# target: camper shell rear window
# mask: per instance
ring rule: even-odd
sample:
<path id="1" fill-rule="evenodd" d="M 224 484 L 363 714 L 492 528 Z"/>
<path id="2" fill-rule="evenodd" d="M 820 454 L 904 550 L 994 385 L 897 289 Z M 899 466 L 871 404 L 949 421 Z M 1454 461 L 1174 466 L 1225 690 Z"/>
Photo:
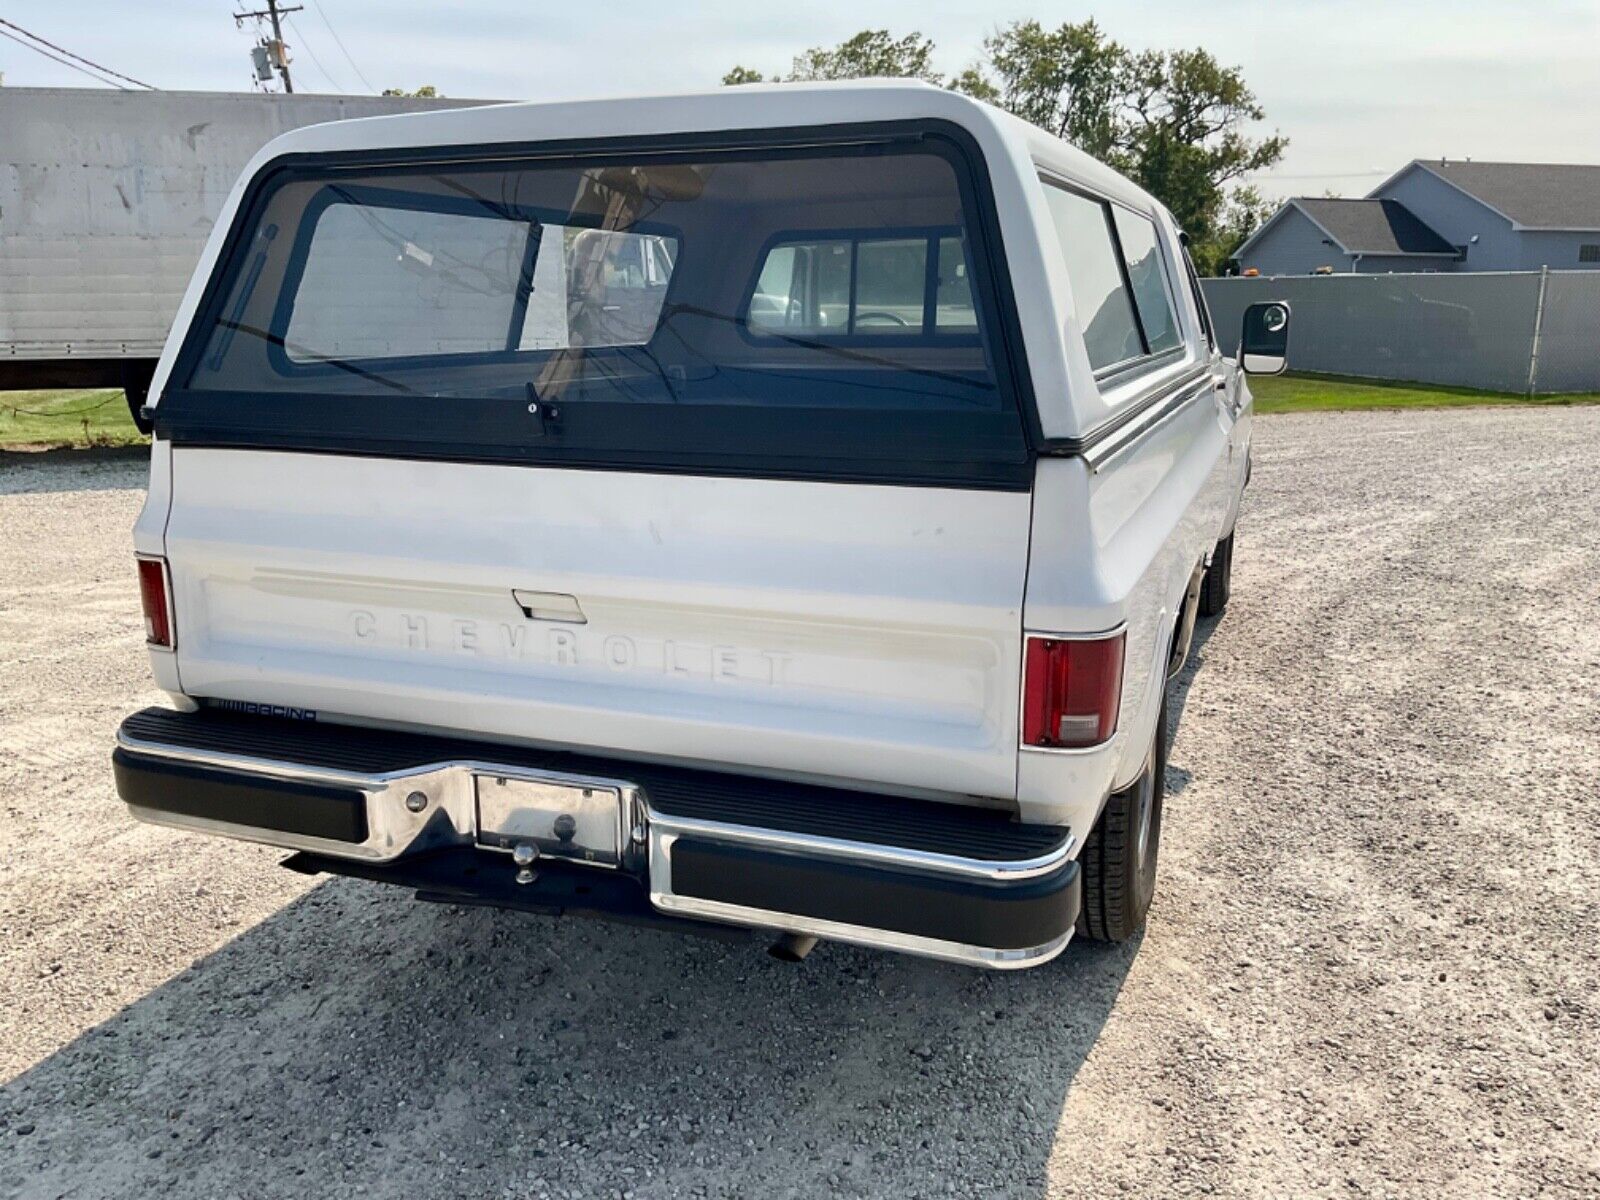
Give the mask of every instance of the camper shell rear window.
<path id="1" fill-rule="evenodd" d="M 981 159 L 966 134 L 936 122 L 868 130 L 744 135 L 703 142 L 466 150 L 303 156 L 265 172 L 248 195 L 158 408 L 158 432 L 177 443 L 586 466 L 1026 487 L 1030 458 L 1015 319 Z"/>

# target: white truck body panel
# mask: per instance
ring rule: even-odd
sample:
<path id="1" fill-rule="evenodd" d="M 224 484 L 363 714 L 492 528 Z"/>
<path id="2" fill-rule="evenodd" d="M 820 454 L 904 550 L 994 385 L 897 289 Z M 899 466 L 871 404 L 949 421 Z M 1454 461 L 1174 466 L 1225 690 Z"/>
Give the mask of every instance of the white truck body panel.
<path id="1" fill-rule="evenodd" d="M 1165 664 L 1187 585 L 1201 554 L 1218 539 L 1231 482 L 1231 446 L 1214 401 L 1207 397 L 1149 437 L 1114 468 L 1096 473 L 1080 458 L 1041 461 L 1035 488 L 1034 535 L 1024 620 L 1029 630 L 1088 631 L 1125 627 L 1127 633 L 1125 674 L 1117 732 L 1106 746 L 1080 751 L 1020 750 L 1017 803 L 1023 816 L 1083 828 L 1091 826 L 1105 796 L 1134 780 L 1155 727 L 1165 683 Z"/>
<path id="2" fill-rule="evenodd" d="M 1208 323 L 1171 216 L 1147 194 L 1078 151 L 995 109 L 928 85 L 876 82 L 732 89 L 661 98 L 484 107 L 295 129 L 262 148 L 231 192 L 177 313 L 149 394 L 158 414 L 149 496 L 134 533 L 138 552 L 166 559 L 176 617 L 176 650 L 152 650 L 157 679 L 181 709 L 217 701 L 308 710 L 335 724 L 478 738 L 486 742 L 845 789 L 869 808 L 875 794 L 999 812 L 1071 835 L 1017 872 L 1064 872 L 1112 795 L 1149 779 L 1164 690 L 1215 547 L 1233 532 L 1248 465 L 1251 395 Z M 788 474 L 743 463 L 703 471 L 329 447 L 161 438 L 162 394 L 215 395 L 192 383 L 203 342 L 184 346 L 221 261 L 255 180 L 289 179 L 310 156 L 361 153 L 359 169 L 379 172 L 443 146 L 537 158 L 541 147 L 738 133 L 760 150 L 800 131 L 875 127 L 957 128 L 976 150 L 986 203 L 969 264 L 995 253 L 1020 409 L 1025 457 L 1004 480 Z M 1160 352 L 1133 297 L 1135 264 L 1110 231 L 1140 361 L 1096 371 L 1087 344 L 1105 301 L 1076 298 L 1048 189 L 1072 191 L 1102 208 L 1109 231 L 1123 208 L 1151 222 L 1155 249 L 1139 263 L 1164 283 L 1170 343 Z M 1023 745 L 1024 655 L 1029 638 L 1078 640 L 1123 637 L 1120 701 L 1112 737 L 1080 749 Z M 656 910 L 853 940 L 992 965 L 1026 965 L 1060 952 L 1071 927 L 1022 948 L 974 947 L 908 930 L 882 937 L 839 915 L 790 920 L 756 896 L 704 906 L 673 891 L 672 853 L 694 824 L 660 814 L 641 832 Z M 534 219 L 523 277 L 547 294 L 533 334 L 514 311 L 506 352 L 555 352 L 575 333 L 548 294 L 562 286 L 538 246 L 545 225 Z M 902 326 L 921 317 L 931 346 L 948 312 L 941 222 L 896 225 L 896 238 L 927 239 L 926 293 L 877 319 Z M 239 316 L 263 269 L 289 279 L 277 225 L 265 225 L 250 246 L 257 263 L 225 328 L 271 337 Z M 1002 879 L 1010 867 L 898 847 L 894 869 Z M 302 358 L 260 384 L 260 404 L 323 396 L 292 383 Z M 528 221 L 529 201 L 495 196 L 497 218 Z M 387 358 L 333 363 L 353 375 L 381 377 Z M 527 413 L 549 419 L 547 395 L 529 380 Z M 783 315 L 798 299 L 762 290 L 763 311 Z M 669 415 L 681 398 L 652 352 Z M 392 239 L 390 262 L 433 253 Z M 797 852 L 781 832 L 738 835 Z M 755 293 L 748 292 L 740 334 L 750 344 Z M 846 852 L 825 838 L 809 844 L 823 859 Z M 882 864 L 888 851 L 855 847 L 860 861 Z M 984 303 L 968 299 L 975 346 Z M 849 334 L 856 334 L 856 281 L 851 275 Z M 456 780 L 455 819 L 472 808 Z M 425 386 L 405 398 L 451 399 Z M 764 203 L 794 207 L 794 188 Z"/>
<path id="3" fill-rule="evenodd" d="M 674 760 L 723 762 L 800 777 L 870 780 L 897 789 L 1003 798 L 1014 791 L 1021 596 L 1026 572 L 1029 498 L 1022 494 L 441 463 L 180 448 L 165 546 L 182 626 L 176 660 L 183 690 L 194 695 L 304 707 L 371 720 Z M 577 597 L 585 623 L 527 621 L 513 590 Z"/>
<path id="4" fill-rule="evenodd" d="M 138 549 L 171 556 L 184 636 L 175 664 L 158 651 L 158 674 L 173 693 L 306 704 L 359 719 L 477 729 L 506 738 L 560 737 L 579 745 L 1012 804 L 1031 818 L 1080 823 L 1136 771 L 1155 716 L 1163 658 L 1185 585 L 1235 511 L 1242 469 L 1231 469 L 1240 429 L 1209 399 L 1099 473 L 1077 458 L 1041 459 L 1030 515 L 1026 498 L 969 492 L 498 468 L 187 450 L 153 454 L 151 499 L 135 530 Z M 965 127 L 981 145 L 999 211 L 1032 381 L 1045 437 L 1081 438 L 1172 382 L 1214 369 L 1189 288 L 1172 288 L 1187 334 L 1181 357 L 1122 383 L 1098 383 L 1089 364 L 1039 175 L 1063 180 L 1154 217 L 1176 258 L 1176 231 L 1160 205 L 1099 162 L 1003 112 L 927 85 L 876 82 L 758 87 L 657 98 L 488 106 L 297 128 L 262 147 L 232 190 L 181 306 L 150 391 L 156 403 L 247 183 L 276 158 L 298 153 L 642 135 L 937 117 Z M 1122 719 L 1111 744 L 1082 753 L 1016 750 L 1021 632 L 1099 632 L 1126 624 L 1130 633 Z M 555 666 L 496 659 L 495 622 L 514 586 L 575 594 L 613 605 L 582 639 L 584 692 L 552 694 Z M 703 656 L 722 646 L 753 665 L 766 652 L 788 656 L 790 682 L 715 686 L 666 669 L 662 643 L 677 639 Z M 395 589 L 476 588 L 477 651 L 449 650 L 453 618 Z M 516 534 L 517 514 L 533 511 L 562 538 L 536 549 Z M 607 635 L 634 639 L 632 672 L 603 669 Z M 405 614 L 426 618 L 430 648 L 403 645 Z M 373 615 L 371 641 L 353 636 L 354 612 Z M 832 498 L 833 520 L 806 521 Z M 696 508 L 723 498 L 720 520 Z"/>

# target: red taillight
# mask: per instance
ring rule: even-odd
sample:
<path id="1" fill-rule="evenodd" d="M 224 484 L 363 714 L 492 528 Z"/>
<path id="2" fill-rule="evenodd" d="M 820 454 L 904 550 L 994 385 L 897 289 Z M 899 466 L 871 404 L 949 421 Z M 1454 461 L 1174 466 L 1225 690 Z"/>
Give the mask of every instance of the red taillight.
<path id="1" fill-rule="evenodd" d="M 1027 746 L 1077 748 L 1105 742 L 1115 730 L 1120 702 L 1125 636 L 1121 633 L 1092 641 L 1029 636 L 1026 640 L 1022 713 L 1022 743 Z"/>
<path id="2" fill-rule="evenodd" d="M 171 649 L 174 644 L 172 615 L 169 602 L 170 591 L 167 585 L 165 560 L 140 557 L 137 562 L 140 591 L 148 645 Z"/>

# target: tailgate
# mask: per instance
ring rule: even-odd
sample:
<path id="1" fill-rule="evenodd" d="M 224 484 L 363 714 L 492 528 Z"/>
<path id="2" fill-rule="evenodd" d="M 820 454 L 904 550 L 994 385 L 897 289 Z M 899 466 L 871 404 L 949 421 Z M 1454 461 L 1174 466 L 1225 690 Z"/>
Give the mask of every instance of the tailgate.
<path id="1" fill-rule="evenodd" d="M 1029 518 L 1029 493 L 501 466 L 180 447 L 172 455 L 172 504 L 166 537 L 179 630 L 178 670 L 188 695 L 307 708 L 338 717 L 453 729 L 504 738 L 941 793 L 1005 797 L 1014 794 L 1020 623 Z"/>

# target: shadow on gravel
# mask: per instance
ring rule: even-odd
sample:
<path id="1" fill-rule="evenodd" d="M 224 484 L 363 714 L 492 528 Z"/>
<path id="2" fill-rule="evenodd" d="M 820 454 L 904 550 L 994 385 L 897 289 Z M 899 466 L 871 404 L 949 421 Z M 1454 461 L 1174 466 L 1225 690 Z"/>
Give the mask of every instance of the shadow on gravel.
<path id="1" fill-rule="evenodd" d="M 1023 974 L 989 973 L 825 943 L 799 967 L 770 960 L 759 937 L 733 944 L 567 918 L 416 904 L 399 889 L 335 879 L 324 883 L 0 1089 L 0 1195 L 340 1196 L 633 1195 L 939 1195 L 983 1185 L 1003 1195 L 1041 1196 L 1067 1093 L 1110 1015 L 1139 946 L 1074 943 L 1057 962 Z M 1198 624 L 1190 659 L 1168 692 L 1174 736 L 1216 620 Z M 1174 764 L 1167 781 L 1180 787 L 1188 772 Z"/>
<path id="2" fill-rule="evenodd" d="M 1067 1093 L 1112 1011 L 1140 941 L 1112 947 L 1076 941 L 1057 962 L 1023 974 L 990 973 L 826 943 L 798 967 L 770 960 L 759 937 L 733 944 L 587 921 L 414 903 L 397 888 L 331 879 L 0 1089 L 0 1195 L 304 1196 L 671 1195 L 938 1195 L 982 1185 L 1002 1195 L 1041 1196 Z M 1169 729 L 1175 734 L 1215 619 L 1198 624 L 1190 660 L 1169 689 Z M 1168 787 L 1187 778 L 1182 766 L 1169 766 Z"/>
<path id="3" fill-rule="evenodd" d="M 0 449 L 0 494 L 39 493 L 143 489 L 147 483 L 146 470 L 150 453 L 149 445 L 25 451 Z"/>
<path id="4" fill-rule="evenodd" d="M 770 960 L 759 941 L 731 944 L 586 921 L 418 904 L 396 889 L 338 879 L 323 884 L 0 1089 L 0 1195 L 349 1195 L 405 1196 L 596 1195 L 931 1195 L 987 1183 L 1006 1195 L 1040 1195 L 1067 1092 L 1112 1009 L 1138 946 L 1073 945 L 1057 962 L 1024 974 L 997 974 L 824 944 L 800 967 Z"/>

